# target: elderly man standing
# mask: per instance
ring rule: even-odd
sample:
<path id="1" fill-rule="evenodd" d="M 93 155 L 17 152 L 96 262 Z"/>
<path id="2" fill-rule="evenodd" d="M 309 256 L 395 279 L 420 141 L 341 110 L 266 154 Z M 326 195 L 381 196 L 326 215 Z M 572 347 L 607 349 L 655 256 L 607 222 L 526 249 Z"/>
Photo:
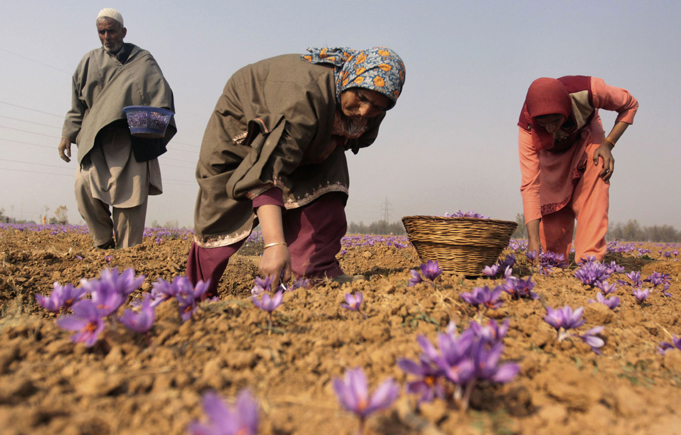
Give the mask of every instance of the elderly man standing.
<path id="1" fill-rule="evenodd" d="M 87 225 L 96 247 L 104 249 L 132 247 L 142 242 L 146 213 L 148 195 L 162 194 L 161 174 L 157 157 L 165 152 L 167 144 L 177 131 L 172 119 L 163 139 L 148 139 L 131 136 L 122 107 L 137 105 L 160 107 L 174 111 L 173 94 L 153 56 L 147 51 L 132 44 L 123 42 L 127 32 L 122 15 L 114 9 L 105 8 L 97 15 L 96 24 L 102 47 L 91 51 L 82 58 L 73 76 L 72 91 L 72 108 L 66 115 L 59 150 L 62 159 L 69 163 L 71 155 L 71 143 L 77 143 L 79 167 L 76 172 L 75 191 L 79 211 Z"/>

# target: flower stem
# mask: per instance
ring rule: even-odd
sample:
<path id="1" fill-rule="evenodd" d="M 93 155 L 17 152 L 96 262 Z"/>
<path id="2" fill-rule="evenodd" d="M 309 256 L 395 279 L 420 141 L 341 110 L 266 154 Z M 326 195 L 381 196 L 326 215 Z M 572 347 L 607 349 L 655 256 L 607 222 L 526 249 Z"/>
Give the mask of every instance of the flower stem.
<path id="1" fill-rule="evenodd" d="M 475 378 L 470 381 L 469 382 L 466 386 L 462 400 L 462 411 L 465 412 L 467 411 L 469 404 L 470 397 L 475 386 Z"/>

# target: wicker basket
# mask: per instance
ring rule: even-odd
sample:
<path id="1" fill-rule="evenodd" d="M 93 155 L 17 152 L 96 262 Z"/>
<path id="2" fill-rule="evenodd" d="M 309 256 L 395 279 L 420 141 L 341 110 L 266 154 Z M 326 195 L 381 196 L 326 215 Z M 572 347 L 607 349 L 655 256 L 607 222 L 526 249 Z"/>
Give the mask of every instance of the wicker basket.
<path id="1" fill-rule="evenodd" d="M 493 265 L 497 260 L 503 249 L 507 247 L 511 237 L 517 226 L 516 222 L 486 219 L 441 217 L 435 216 L 406 216 L 401 219 L 411 242 L 414 246 L 422 262 L 430 260 L 437 260 L 444 272 L 462 274 L 468 276 L 481 276 L 483 267 Z"/>

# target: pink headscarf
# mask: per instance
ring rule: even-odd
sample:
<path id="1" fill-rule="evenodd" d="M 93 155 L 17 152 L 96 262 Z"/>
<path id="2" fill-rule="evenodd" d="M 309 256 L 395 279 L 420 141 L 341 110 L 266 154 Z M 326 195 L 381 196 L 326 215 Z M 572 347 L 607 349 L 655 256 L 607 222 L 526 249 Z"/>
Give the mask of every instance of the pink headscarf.
<path id="1" fill-rule="evenodd" d="M 549 149 L 553 148 L 553 134 L 549 133 L 535 122 L 534 118 L 542 115 L 557 114 L 563 115 L 567 120 L 572 114 L 572 103 L 567 89 L 559 80 L 550 78 L 538 78 L 530 86 L 526 95 L 525 106 L 531 127 L 531 134 L 538 139 L 540 146 L 538 149 Z"/>

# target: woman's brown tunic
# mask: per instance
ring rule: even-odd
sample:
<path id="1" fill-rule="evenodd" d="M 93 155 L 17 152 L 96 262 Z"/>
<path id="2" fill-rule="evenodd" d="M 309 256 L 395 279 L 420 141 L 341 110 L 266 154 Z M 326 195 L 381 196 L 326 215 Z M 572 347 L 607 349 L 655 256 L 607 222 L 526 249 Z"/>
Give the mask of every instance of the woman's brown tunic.
<path id="1" fill-rule="evenodd" d="M 348 193 L 349 175 L 344 151 L 351 149 L 356 154 L 360 148 L 371 145 L 375 139 L 384 114 L 368 120 L 368 128 L 360 138 L 351 140 L 331 134 L 337 107 L 333 67 L 325 64 L 311 64 L 294 54 L 270 58 L 245 67 L 235 73 L 227 83 L 206 128 L 196 170 L 199 191 L 195 211 L 195 241 L 199 246 L 209 248 L 229 245 L 248 237 L 257 220 L 252 208 L 252 199 L 273 187 L 281 188 L 286 209 L 301 207 L 328 192 Z"/>

